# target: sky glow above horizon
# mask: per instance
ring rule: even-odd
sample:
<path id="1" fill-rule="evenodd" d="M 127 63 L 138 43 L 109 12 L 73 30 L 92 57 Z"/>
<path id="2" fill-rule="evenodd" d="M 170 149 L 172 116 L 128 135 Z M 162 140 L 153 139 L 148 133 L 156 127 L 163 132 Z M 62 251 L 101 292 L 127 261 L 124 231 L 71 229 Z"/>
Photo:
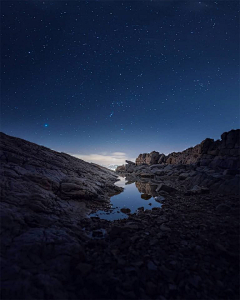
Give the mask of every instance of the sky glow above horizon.
<path id="1" fill-rule="evenodd" d="M 122 164 L 126 159 L 133 160 L 141 153 L 155 151 L 166 154 L 183 150 L 199 143 L 207 137 L 218 139 L 222 133 L 239 127 L 239 1 L 37 1 L 33 1 L 5 1 L 1 3 L 2 24 L 1 33 L 2 47 L 1 129 L 4 133 L 22 138 L 58 151 L 72 154 L 80 158 L 103 165 L 114 164 Z"/>

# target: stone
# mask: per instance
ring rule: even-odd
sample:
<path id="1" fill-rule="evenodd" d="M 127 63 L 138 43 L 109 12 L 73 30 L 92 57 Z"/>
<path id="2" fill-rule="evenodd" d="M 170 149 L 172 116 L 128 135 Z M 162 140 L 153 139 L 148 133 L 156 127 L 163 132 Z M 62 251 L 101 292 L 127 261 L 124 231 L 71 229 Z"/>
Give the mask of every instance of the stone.
<path id="1" fill-rule="evenodd" d="M 165 197 L 161 196 L 157 196 L 156 198 L 155 196 L 155 201 L 160 202 L 160 203 L 165 200 Z"/>
<path id="2" fill-rule="evenodd" d="M 90 273 L 92 269 L 92 265 L 85 263 L 79 263 L 76 268 L 80 273 L 82 276 L 85 276 Z"/>
<path id="3" fill-rule="evenodd" d="M 165 224 L 161 224 L 163 225 L 160 225 L 160 229 L 161 231 L 170 232 L 172 231 L 171 228 L 167 227 Z"/>
<path id="4" fill-rule="evenodd" d="M 126 170 L 125 165 L 120 165 L 122 166 L 118 166 L 116 169 L 116 172 L 119 173 L 125 172 Z"/>
<path id="5" fill-rule="evenodd" d="M 179 180 L 184 180 L 190 176 L 189 173 L 181 173 L 179 176 Z"/>
<path id="6" fill-rule="evenodd" d="M 140 165 L 145 164 L 149 165 L 158 164 L 159 158 L 162 156 L 158 153 L 160 152 L 152 151 L 153 152 L 149 153 L 140 154 L 136 160 L 136 165 Z"/>
<path id="7" fill-rule="evenodd" d="M 140 176 L 144 178 L 149 178 L 154 177 L 154 174 L 148 173 L 141 173 Z"/>
<path id="8" fill-rule="evenodd" d="M 153 271 L 157 271 L 157 267 L 153 261 L 149 261 L 147 265 L 148 269 L 148 270 Z"/>
<path id="9" fill-rule="evenodd" d="M 209 188 L 205 187 L 201 187 L 196 185 L 194 187 L 186 192 L 185 191 L 185 195 L 191 195 L 204 194 L 208 194 L 210 192 Z"/>
<path id="10" fill-rule="evenodd" d="M 123 213 L 127 214 L 131 213 L 131 210 L 128 208 L 122 208 L 119 210 Z"/>
<path id="11" fill-rule="evenodd" d="M 146 290 L 148 295 L 152 296 L 156 295 L 157 291 L 157 286 L 153 283 L 150 281 L 146 283 Z"/>
<path id="12" fill-rule="evenodd" d="M 147 194 L 141 194 L 141 198 L 145 200 L 148 200 L 152 198 L 152 196 Z"/>
<path id="13" fill-rule="evenodd" d="M 163 183 L 162 183 L 160 184 L 159 184 L 156 190 L 156 192 L 163 191 L 170 193 L 178 191 L 176 189 Z"/>
<path id="14" fill-rule="evenodd" d="M 234 170 L 226 169 L 228 170 L 224 170 L 223 174 L 224 176 L 227 175 L 234 176 L 238 174 L 239 174 L 239 170 Z"/>
<path id="15" fill-rule="evenodd" d="M 231 207 L 227 205 L 222 203 L 223 204 L 219 204 L 216 208 L 217 212 L 221 213 L 225 213 L 230 211 L 231 209 Z"/>

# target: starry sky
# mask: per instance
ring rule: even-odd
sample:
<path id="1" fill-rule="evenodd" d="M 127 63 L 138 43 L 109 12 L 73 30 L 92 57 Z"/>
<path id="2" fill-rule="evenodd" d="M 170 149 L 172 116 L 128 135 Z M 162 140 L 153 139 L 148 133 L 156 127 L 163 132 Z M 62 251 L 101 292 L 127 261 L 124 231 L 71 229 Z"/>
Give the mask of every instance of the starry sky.
<path id="1" fill-rule="evenodd" d="M 207 137 L 218 139 L 223 132 L 239 128 L 239 1 L 234 1 L 44 1 L 1 1 L 1 131 L 48 147 L 55 150 L 72 154 L 84 159 L 102 164 L 120 164 L 126 159 L 135 159 L 139 153 L 157 151 L 164 153 L 183 150 L 200 142 Z"/>

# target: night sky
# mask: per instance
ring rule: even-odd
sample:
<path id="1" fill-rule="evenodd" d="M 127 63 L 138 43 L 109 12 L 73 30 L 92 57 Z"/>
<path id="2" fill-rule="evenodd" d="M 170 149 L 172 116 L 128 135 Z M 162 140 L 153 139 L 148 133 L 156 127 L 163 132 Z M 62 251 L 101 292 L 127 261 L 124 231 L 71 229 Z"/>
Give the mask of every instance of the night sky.
<path id="1" fill-rule="evenodd" d="M 140 153 L 154 150 L 165 153 L 183 150 L 198 143 L 207 137 L 218 139 L 223 132 L 239 128 L 239 1 L 41 1 L 1 1 L 1 79 L 1 131 L 48 147 L 55 150 L 77 155 L 82 158 L 102 164 L 115 163 L 122 163 L 125 158 L 134 159 Z"/>

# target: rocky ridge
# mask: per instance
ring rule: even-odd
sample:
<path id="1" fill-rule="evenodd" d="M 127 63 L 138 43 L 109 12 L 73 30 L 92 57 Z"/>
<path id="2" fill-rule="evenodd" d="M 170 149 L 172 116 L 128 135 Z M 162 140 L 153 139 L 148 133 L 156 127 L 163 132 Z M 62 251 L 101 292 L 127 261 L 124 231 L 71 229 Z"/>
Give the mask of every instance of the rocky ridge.
<path id="1" fill-rule="evenodd" d="M 65 272 L 69 272 L 69 263 L 83 254 L 79 232 L 78 224 L 90 210 L 93 204 L 102 207 L 109 203 L 110 195 L 123 190 L 114 185 L 117 177 L 114 172 L 94 164 L 88 163 L 64 153 L 60 153 L 24 140 L 0 133 L 1 148 L 0 153 L 1 167 L 0 171 L 1 203 L 1 256 L 2 278 L 2 297 L 8 299 L 19 298 L 22 292 L 27 298 L 27 291 L 35 279 L 41 287 L 43 281 L 49 281 L 49 289 L 55 289 L 60 284 L 55 276 L 63 277 Z M 44 298 L 44 294 L 37 295 L 37 288 L 33 289 L 32 298 Z M 55 298 L 59 299 L 56 290 Z M 56 275 L 60 269 L 62 274 Z M 48 273 L 43 273 L 45 268 Z M 15 289 L 9 288 L 15 285 Z"/>
<path id="2" fill-rule="evenodd" d="M 174 152 L 168 155 L 161 154 L 155 151 L 148 153 L 141 154 L 137 157 L 136 161 L 136 165 L 140 165 L 145 164 L 149 165 L 166 163 L 167 164 L 196 164 L 199 166 L 208 166 L 214 169 L 218 168 L 236 170 L 240 168 L 240 163 L 239 159 L 240 153 L 240 129 L 223 133 L 220 140 L 215 141 L 212 139 L 207 138 L 199 144 L 194 147 L 189 148 L 181 152 Z"/>
<path id="3" fill-rule="evenodd" d="M 148 177 L 153 177 L 161 182 L 162 176 L 174 177 L 172 179 L 177 182 L 181 181 L 186 187 L 191 188 L 194 186 L 199 185 L 224 193 L 232 193 L 239 194 L 240 164 L 240 129 L 223 133 L 220 140 L 215 141 L 211 139 L 206 139 L 201 143 L 182 152 L 172 153 L 166 156 L 155 151 L 148 153 L 140 154 L 136 160 L 136 163 L 126 161 L 126 165 L 120 166 L 117 168 L 116 172 L 120 174 L 131 174 L 131 175 L 139 178 Z"/>

